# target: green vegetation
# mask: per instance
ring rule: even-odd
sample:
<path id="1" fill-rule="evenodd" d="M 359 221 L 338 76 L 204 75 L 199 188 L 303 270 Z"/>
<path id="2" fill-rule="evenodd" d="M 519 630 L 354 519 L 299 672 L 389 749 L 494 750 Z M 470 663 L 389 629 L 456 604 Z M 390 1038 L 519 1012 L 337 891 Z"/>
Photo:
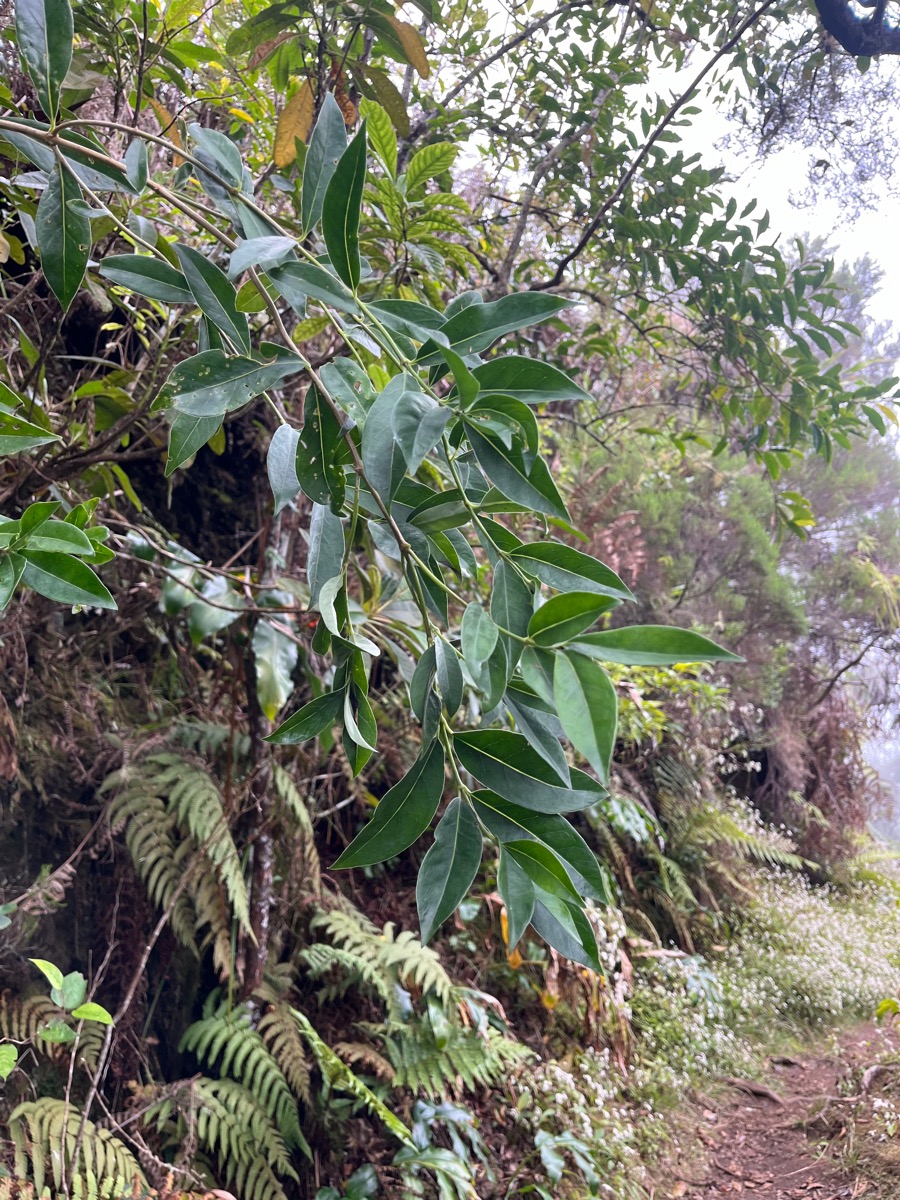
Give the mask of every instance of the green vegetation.
<path id="1" fill-rule="evenodd" d="M 755 1070 L 761 1042 L 867 1014 L 900 989 L 898 889 L 889 854 L 867 832 L 881 795 L 861 752 L 895 681 L 900 579 L 893 333 L 865 315 L 879 276 L 869 261 L 836 271 L 824 245 L 782 247 L 756 200 L 739 207 L 722 172 L 683 152 L 677 132 L 714 104 L 748 120 L 763 98 L 786 88 L 798 55 L 816 66 L 825 34 L 786 6 L 565 4 L 506 13 L 492 5 L 243 3 L 18 0 L 0 52 L 0 789 L 0 1198 L 229 1195 L 242 1200 L 646 1196 L 664 1110 L 706 1074 Z M 686 69 L 697 81 L 672 101 L 657 78 Z"/>

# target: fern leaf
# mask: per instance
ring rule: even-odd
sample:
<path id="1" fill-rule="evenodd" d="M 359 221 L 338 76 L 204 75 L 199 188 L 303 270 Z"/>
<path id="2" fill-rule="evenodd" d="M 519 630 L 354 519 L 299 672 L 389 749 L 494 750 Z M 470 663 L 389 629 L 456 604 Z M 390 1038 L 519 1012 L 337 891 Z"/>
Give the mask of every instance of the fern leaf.
<path id="1" fill-rule="evenodd" d="M 38 1195 L 48 1186 L 47 1172 L 48 1164 L 55 1189 L 60 1191 L 64 1172 L 71 1185 L 85 1193 L 97 1195 L 100 1187 L 109 1188 L 110 1194 L 122 1195 L 131 1193 L 136 1186 L 147 1188 L 147 1183 L 138 1163 L 127 1146 L 113 1134 L 85 1119 L 77 1108 L 59 1099 L 45 1097 L 18 1105 L 9 1116 L 9 1129 L 14 1148 L 14 1169 L 18 1178 L 31 1180 Z M 76 1160 L 75 1148 L 83 1125 L 81 1141 Z"/>

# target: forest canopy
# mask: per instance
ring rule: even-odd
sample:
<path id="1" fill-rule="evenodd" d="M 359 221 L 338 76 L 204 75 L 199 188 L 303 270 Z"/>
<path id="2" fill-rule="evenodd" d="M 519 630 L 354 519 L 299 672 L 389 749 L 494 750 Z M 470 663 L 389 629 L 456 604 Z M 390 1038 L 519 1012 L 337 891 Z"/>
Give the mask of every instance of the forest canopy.
<path id="1" fill-rule="evenodd" d="M 10 1176 L 67 1195 L 199 1193 L 216 1185 L 253 1200 L 376 1195 L 525 1195 L 502 1117 L 488 1135 L 505 1145 L 495 1169 L 463 1097 L 516 1075 L 542 1038 L 515 1031 L 516 1003 L 585 1022 L 591 1045 L 626 1064 L 628 954 L 651 945 L 691 959 L 746 918 L 758 864 L 783 872 L 794 895 L 824 882 L 852 889 L 867 822 L 879 798 L 861 749 L 886 695 L 864 681 L 873 661 L 892 679 L 899 602 L 894 334 L 865 315 L 879 275 L 871 261 L 837 269 L 826 247 L 783 240 L 756 198 L 738 204 L 722 168 L 682 149 L 680 134 L 714 104 L 739 115 L 786 102 L 797 59 L 892 52 L 884 4 L 864 18 L 877 47 L 837 31 L 849 8 L 819 3 L 823 26 L 791 5 L 565 3 L 527 6 L 363 3 L 19 0 L 0 47 L 0 306 L 5 317 L 0 385 L 0 929 L 0 1060 Z M 519 1129 L 544 1186 L 569 1178 L 598 1195 L 596 1150 L 561 1123 Z"/>

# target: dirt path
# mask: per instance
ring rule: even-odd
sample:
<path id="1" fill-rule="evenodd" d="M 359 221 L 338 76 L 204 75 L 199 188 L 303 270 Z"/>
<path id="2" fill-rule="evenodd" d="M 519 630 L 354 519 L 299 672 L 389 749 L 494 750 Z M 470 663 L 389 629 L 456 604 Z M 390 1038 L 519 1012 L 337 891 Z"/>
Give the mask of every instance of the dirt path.
<path id="1" fill-rule="evenodd" d="M 898 1032 L 866 1024 L 838 1037 L 837 1043 L 794 1059 L 773 1059 L 764 1086 L 772 1095 L 750 1094 L 732 1082 L 705 1107 L 698 1107 L 693 1123 L 694 1150 L 682 1152 L 678 1161 L 670 1165 L 666 1181 L 654 1193 L 655 1198 L 686 1197 L 692 1200 L 732 1200 L 738 1195 L 769 1200 L 850 1200 L 900 1197 L 900 1168 L 885 1191 L 884 1181 L 877 1182 L 848 1167 L 848 1135 L 853 1136 L 849 1118 L 865 1118 L 860 1106 L 832 1100 L 847 1090 L 847 1081 L 869 1066 L 897 1056 L 900 1039 Z"/>

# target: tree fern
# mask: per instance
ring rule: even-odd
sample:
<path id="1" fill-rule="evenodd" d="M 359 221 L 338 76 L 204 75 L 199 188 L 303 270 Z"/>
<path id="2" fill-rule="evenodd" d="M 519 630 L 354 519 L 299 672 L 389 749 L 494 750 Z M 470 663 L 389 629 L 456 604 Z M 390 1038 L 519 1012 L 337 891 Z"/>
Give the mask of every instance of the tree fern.
<path id="1" fill-rule="evenodd" d="M 300 1127 L 297 1104 L 287 1079 L 260 1032 L 252 1026 L 252 1016 L 246 1007 L 239 1007 L 228 1012 L 222 1008 L 188 1027 L 178 1049 L 191 1051 L 200 1062 L 216 1069 L 221 1077 L 228 1077 L 241 1084 L 263 1111 L 274 1120 L 288 1145 L 308 1151 L 308 1145 Z"/>
<path id="2" fill-rule="evenodd" d="M 46 1097 L 18 1105 L 9 1116 L 9 1131 L 14 1149 L 14 1172 L 19 1179 L 32 1181 L 39 1196 L 51 1181 L 56 1192 L 62 1189 L 63 1176 L 86 1197 L 110 1197 L 131 1194 L 136 1185 L 146 1188 L 146 1181 L 138 1163 L 126 1145 L 110 1132 L 85 1119 L 77 1108 L 59 1099 Z M 82 1124 L 83 1129 L 76 1159 L 75 1152 Z"/>

